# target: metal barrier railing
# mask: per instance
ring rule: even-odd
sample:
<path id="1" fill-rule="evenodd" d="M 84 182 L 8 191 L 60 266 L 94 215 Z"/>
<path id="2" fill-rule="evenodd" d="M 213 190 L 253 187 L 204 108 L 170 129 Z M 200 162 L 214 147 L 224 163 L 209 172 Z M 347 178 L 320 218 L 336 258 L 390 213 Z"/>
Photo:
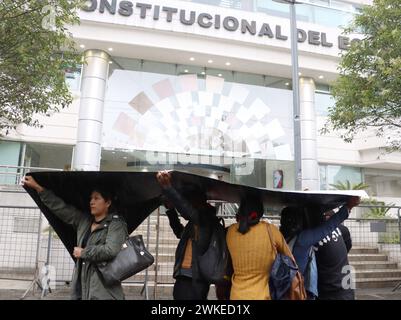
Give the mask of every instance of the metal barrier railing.
<path id="1" fill-rule="evenodd" d="M 5 165 L 0 165 L 0 184 L 19 185 L 21 180 L 27 172 L 48 171 L 62 171 L 64 170 L 56 168 L 36 167 L 19 166 Z"/>
<path id="2" fill-rule="evenodd" d="M 57 290 L 60 284 L 68 284 L 71 280 L 74 264 L 69 254 L 61 242 L 48 225 L 37 207 L 22 207 L 0 206 L 0 279 L 23 280 L 29 281 L 30 285 L 24 295 L 30 290 L 42 289 L 43 266 L 53 266 L 56 274 L 56 286 L 52 290 Z M 152 299 L 156 299 L 165 296 L 172 297 L 173 271 L 176 247 L 179 241 L 171 231 L 164 207 L 160 207 L 145 220 L 133 233 L 143 235 L 149 250 L 155 257 L 154 265 L 123 282 L 124 287 L 142 287 L 141 293 L 145 299 L 150 299 L 149 287 L 153 287 Z M 401 207 L 371 206 L 363 206 L 358 209 L 362 210 L 359 217 L 347 219 L 344 224 L 349 228 L 355 249 L 377 249 L 377 253 L 369 256 L 383 259 L 397 266 L 401 266 L 400 219 Z M 397 218 L 363 218 L 364 212 L 373 208 L 390 208 L 397 211 Z M 236 222 L 233 211 L 238 207 L 225 203 L 221 203 L 219 214 L 226 220 L 226 227 Z M 265 215 L 262 219 L 268 219 L 278 227 L 280 217 L 276 215 Z M 350 259 L 359 259 L 358 254 L 351 253 Z M 398 289 L 401 285 L 401 281 L 394 289 Z"/>

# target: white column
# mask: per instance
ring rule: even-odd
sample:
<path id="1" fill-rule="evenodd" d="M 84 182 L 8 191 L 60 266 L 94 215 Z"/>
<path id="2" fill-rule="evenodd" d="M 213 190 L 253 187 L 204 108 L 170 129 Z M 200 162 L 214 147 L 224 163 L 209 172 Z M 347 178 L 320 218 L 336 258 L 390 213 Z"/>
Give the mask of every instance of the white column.
<path id="1" fill-rule="evenodd" d="M 316 129 L 315 98 L 315 84 L 313 79 L 309 78 L 302 78 L 300 80 L 300 110 L 301 132 L 301 148 L 302 186 L 302 190 L 308 189 L 309 190 L 319 190 L 319 171 L 317 157 L 317 144 L 316 140 L 317 134 Z"/>
<path id="2" fill-rule="evenodd" d="M 73 163 L 72 166 L 73 170 L 98 171 L 100 167 L 102 128 L 104 100 L 109 67 L 109 56 L 106 52 L 99 50 L 87 50 L 84 55 L 85 61 L 83 68 L 78 126 L 77 141 L 74 151 Z"/>

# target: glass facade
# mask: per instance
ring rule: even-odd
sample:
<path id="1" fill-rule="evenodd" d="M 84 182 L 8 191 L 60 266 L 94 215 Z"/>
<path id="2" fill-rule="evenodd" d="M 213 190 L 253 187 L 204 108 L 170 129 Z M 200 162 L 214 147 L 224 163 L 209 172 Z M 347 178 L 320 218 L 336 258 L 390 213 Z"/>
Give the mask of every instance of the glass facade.
<path id="1" fill-rule="evenodd" d="M 303 21 L 330 27 L 346 26 L 352 19 L 354 14 L 359 12 L 360 6 L 359 6 L 345 2 L 332 0 L 305 0 L 301 3 L 296 5 L 297 19 L 299 21 Z M 278 3 L 272 0 L 182 0 L 185 1 L 217 6 L 241 10 L 259 12 L 263 12 L 270 15 L 289 18 L 289 6 L 284 3 Z"/>
<path id="2" fill-rule="evenodd" d="M 80 90 L 81 72 L 82 68 L 81 66 L 77 68 L 69 68 L 65 70 L 65 80 L 67 84 L 67 85 L 71 91 L 78 91 Z"/>
<path id="3" fill-rule="evenodd" d="M 241 73 L 237 72 L 114 57 L 105 98 L 101 170 L 143 170 L 154 171 L 163 168 L 177 169 L 212 176 L 223 175 L 224 180 L 262 187 L 273 185 L 272 181 L 273 170 L 282 170 L 284 174 L 283 188 L 293 188 L 293 171 L 292 93 L 285 84 L 289 80 L 261 75 Z"/>
<path id="4" fill-rule="evenodd" d="M 0 184 L 19 184 L 21 178 L 26 171 L 33 171 L 44 168 L 49 169 L 57 169 L 70 170 L 73 150 L 73 146 L 56 144 L 37 143 L 31 142 L 3 141 L 0 140 Z M 23 167 L 27 168 L 24 172 Z"/>
<path id="5" fill-rule="evenodd" d="M 327 116 L 328 114 L 328 110 L 329 108 L 334 106 L 335 105 L 335 101 L 332 95 L 331 95 L 327 93 L 322 93 L 316 92 L 315 95 L 315 105 L 316 115 L 319 116 Z"/>
<path id="6" fill-rule="evenodd" d="M 370 186 L 368 190 L 370 195 L 376 197 L 380 197 L 399 198 L 401 194 L 401 172 L 398 170 L 374 169 L 375 168 L 365 168 L 364 173 L 365 183 Z"/>
<path id="7" fill-rule="evenodd" d="M 361 168 L 348 166 L 332 165 L 319 165 L 320 175 L 320 189 L 322 190 L 337 189 L 330 185 L 342 183 L 345 184 L 348 180 L 352 185 L 357 184 L 363 182 L 362 172 Z"/>
<path id="8" fill-rule="evenodd" d="M 16 178 L 17 168 L 13 168 L 20 165 L 21 143 L 12 141 L 0 141 L 0 184 L 13 184 L 17 183 Z"/>
<path id="9" fill-rule="evenodd" d="M 23 166 L 27 167 L 44 168 L 49 168 L 69 170 L 71 165 L 72 158 L 73 146 L 69 145 L 39 143 L 27 142 L 25 145 L 24 157 L 23 162 Z"/>

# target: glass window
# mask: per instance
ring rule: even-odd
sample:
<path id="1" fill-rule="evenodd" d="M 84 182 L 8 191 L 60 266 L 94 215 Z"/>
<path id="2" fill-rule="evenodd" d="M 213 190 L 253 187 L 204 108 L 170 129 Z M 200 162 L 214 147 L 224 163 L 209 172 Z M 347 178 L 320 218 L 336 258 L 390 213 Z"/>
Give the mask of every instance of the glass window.
<path id="1" fill-rule="evenodd" d="M 113 63 L 110 68 L 109 77 L 112 75 L 115 70 L 125 70 L 174 75 L 181 76 L 179 75 L 196 74 L 198 79 L 205 79 L 207 75 L 216 77 L 220 77 L 227 81 L 238 83 L 284 89 L 288 90 L 291 89 L 290 84 L 290 79 L 275 77 L 264 75 L 240 72 L 228 70 L 209 68 L 191 65 L 187 65 L 173 64 L 158 62 L 142 60 L 117 57 L 112 58 Z"/>
<path id="2" fill-rule="evenodd" d="M 327 94 L 319 93 L 315 93 L 315 108 L 317 116 L 327 116 L 328 114 L 328 110 L 329 108 L 334 106 L 335 105 L 335 101 L 334 99 L 331 95 Z"/>
<path id="3" fill-rule="evenodd" d="M 289 17 L 289 6 L 285 4 L 281 3 L 274 2 L 273 0 L 257 0 L 256 3 L 256 10 L 260 12 L 264 12 L 270 15 L 272 15 L 284 17 Z"/>
<path id="4" fill-rule="evenodd" d="M 209 5 L 210 5 L 229 8 L 238 9 L 249 11 L 254 11 L 254 0 L 185 0 L 188 1 Z"/>
<path id="5" fill-rule="evenodd" d="M 309 22 L 331 27 L 345 26 L 352 18 L 354 13 L 358 13 L 360 11 L 358 5 L 336 0 L 305 0 L 302 2 L 296 5 L 297 20 L 302 21 Z M 285 3 L 279 3 L 273 0 L 182 0 L 209 5 L 236 9 L 250 11 L 263 12 L 270 15 L 289 18 L 289 5 Z"/>
<path id="6" fill-rule="evenodd" d="M 252 74 L 248 73 L 236 72 L 234 74 L 234 80 L 237 82 L 247 84 L 251 84 L 263 86 L 265 85 L 265 80 L 263 75 Z"/>
<path id="7" fill-rule="evenodd" d="M 314 4 L 325 6 L 329 6 L 330 2 L 329 1 L 331 0 L 310 0 L 307 2 Z"/>
<path id="8" fill-rule="evenodd" d="M 14 167 L 20 166 L 19 165 L 21 149 L 21 143 L 17 142 L 0 140 L 0 184 L 13 184 L 18 183 L 18 174 L 17 176 L 18 169 Z"/>
<path id="9" fill-rule="evenodd" d="M 65 71 L 65 80 L 67 84 L 67 85 L 71 91 L 79 91 L 80 89 L 81 71 L 82 67 L 81 66 L 77 68 L 67 68 Z"/>
<path id="10" fill-rule="evenodd" d="M 146 61 L 146 60 L 142 62 L 142 66 L 141 71 L 146 72 L 154 72 L 156 69 L 158 73 L 165 74 L 177 74 L 177 67 L 175 64 L 161 63 L 162 62 Z"/>
<path id="11" fill-rule="evenodd" d="M 327 166 L 319 166 L 319 170 L 320 184 L 320 189 L 322 190 L 326 190 L 328 189 L 327 176 Z"/>
<path id="12" fill-rule="evenodd" d="M 346 185 L 348 180 L 352 186 L 363 182 L 361 168 L 355 167 L 336 165 L 320 165 L 320 187 L 323 189 L 341 189 L 340 185 L 342 184 Z M 332 186 L 336 184 L 338 186 Z"/>
<path id="13" fill-rule="evenodd" d="M 45 168 L 49 168 L 69 170 L 71 166 L 73 146 L 65 145 L 50 144 L 38 143 L 27 143 L 25 153 L 24 166 L 29 167 Z"/>
<path id="14" fill-rule="evenodd" d="M 148 165 L 146 156 L 154 157 L 157 150 L 157 157 L 163 157 L 159 165 L 168 166 L 172 164 L 165 159 L 175 154 L 188 157 L 191 165 L 196 164 L 198 170 L 205 169 L 203 165 L 212 166 L 230 168 L 234 181 L 256 186 L 266 186 L 266 180 L 271 180 L 272 171 L 266 172 L 266 160 L 285 161 L 292 163 L 293 156 L 292 109 L 292 91 L 263 86 L 267 83 L 272 86 L 277 82 L 282 83 L 283 79 L 253 74 L 239 73 L 228 70 L 212 69 L 188 65 L 176 65 L 143 61 L 141 71 L 116 68 L 109 77 L 105 100 L 102 146 L 113 160 L 109 160 L 102 155 L 102 169 L 107 170 L 113 169 L 125 170 L 129 164 L 135 163 L 132 169 L 137 168 L 138 152 L 145 154 L 139 167 Z M 293 180 L 287 169 L 275 168 L 284 172 L 285 179 Z M 121 149 L 129 153 L 119 157 L 120 165 L 115 157 Z M 290 188 L 290 184 L 285 182 L 285 188 Z"/>
<path id="15" fill-rule="evenodd" d="M 401 172 L 396 170 L 377 169 L 369 168 L 365 168 L 364 171 L 364 176 L 365 182 L 369 187 L 369 194 L 375 197 L 390 197 L 399 198 L 401 194 Z"/>

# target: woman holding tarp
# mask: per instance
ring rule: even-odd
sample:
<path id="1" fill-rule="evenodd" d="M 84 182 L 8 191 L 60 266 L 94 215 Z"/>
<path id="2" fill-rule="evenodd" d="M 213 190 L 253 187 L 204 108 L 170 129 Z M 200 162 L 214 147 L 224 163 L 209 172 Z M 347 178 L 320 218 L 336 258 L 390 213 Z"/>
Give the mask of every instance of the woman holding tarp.
<path id="1" fill-rule="evenodd" d="M 269 279 L 271 269 L 276 256 L 276 251 L 273 247 L 275 244 L 277 252 L 291 257 L 291 252 L 286 244 L 285 239 L 276 226 L 260 220 L 263 214 L 263 204 L 259 196 L 247 194 L 241 202 L 237 216 L 237 222 L 228 228 L 226 239 L 228 248 L 231 256 L 233 269 L 233 274 L 231 278 L 231 285 L 230 300 L 270 300 Z"/>
<path id="2" fill-rule="evenodd" d="M 179 192 L 173 187 L 171 174 L 167 171 L 159 171 L 156 176 L 167 202 L 171 202 L 167 214 L 171 226 L 176 236 L 180 239 L 176 251 L 173 277 L 175 278 L 173 293 L 174 300 L 206 300 L 208 295 L 210 284 L 201 274 L 199 266 L 199 259 L 208 249 L 212 235 L 214 222 L 217 220 L 216 215 L 216 209 L 207 202 L 206 192 L 200 186 L 194 185 L 187 185 Z M 180 222 L 176 211 L 188 222 L 184 227 Z"/>
<path id="3" fill-rule="evenodd" d="M 124 295 L 123 290 L 120 282 L 112 285 L 107 285 L 103 283 L 102 277 L 96 265 L 102 262 L 111 261 L 119 252 L 128 235 L 127 228 L 125 221 L 112 210 L 112 193 L 103 187 L 95 187 L 90 196 L 90 215 L 82 212 L 72 206 L 67 204 L 50 190 L 46 189 L 36 182 L 34 178 L 30 176 L 26 176 L 23 181 L 24 186 L 36 190 L 42 202 L 60 219 L 64 222 L 72 226 L 77 232 L 77 246 L 74 247 L 73 256 L 77 259 L 73 275 L 72 284 L 72 293 L 71 298 L 75 300 L 124 300 Z"/>

